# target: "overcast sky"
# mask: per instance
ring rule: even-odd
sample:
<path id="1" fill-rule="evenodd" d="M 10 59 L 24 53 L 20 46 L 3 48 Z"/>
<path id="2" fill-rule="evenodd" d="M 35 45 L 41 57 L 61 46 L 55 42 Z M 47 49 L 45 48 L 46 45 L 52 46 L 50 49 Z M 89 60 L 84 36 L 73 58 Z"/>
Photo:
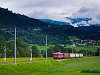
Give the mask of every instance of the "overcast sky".
<path id="1" fill-rule="evenodd" d="M 0 0 L 0 7 L 7 8 L 10 10 L 12 10 L 12 11 L 17 13 L 24 14 L 30 17 L 40 19 L 50 19 L 62 21 L 66 21 L 66 18 L 65 17 L 73 16 L 76 17 L 95 17 L 100 16 L 100 0 Z"/>

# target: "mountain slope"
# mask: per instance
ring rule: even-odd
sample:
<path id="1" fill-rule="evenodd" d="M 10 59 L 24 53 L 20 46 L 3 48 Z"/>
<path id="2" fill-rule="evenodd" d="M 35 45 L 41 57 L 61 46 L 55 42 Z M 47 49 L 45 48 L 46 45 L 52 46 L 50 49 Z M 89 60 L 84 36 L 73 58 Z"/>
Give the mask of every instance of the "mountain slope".
<path id="1" fill-rule="evenodd" d="M 25 27 L 23 28 L 27 27 L 25 28 L 29 27 L 33 28 L 32 27 L 34 28 L 37 27 L 41 27 L 46 26 L 46 24 L 36 19 L 30 18 L 24 15 L 17 14 L 12 12 L 13 11 L 10 11 L 7 9 L 0 8 L 0 25 L 8 26 L 12 27 L 10 26 L 14 27 L 15 24 L 17 27 L 23 27 L 21 28 Z"/>
<path id="2" fill-rule="evenodd" d="M 100 32 L 99 32 L 100 27 L 95 26 L 93 27 L 91 26 L 87 27 L 87 31 L 84 27 L 76 27 L 76 28 L 70 25 L 58 25 L 45 22 L 40 21 L 40 20 L 28 17 L 27 16 L 14 13 L 13 12 L 8 10 L 9 9 L 0 8 L 0 35 L 2 36 L 6 36 L 4 37 L 8 40 L 13 37 L 8 33 L 5 34 L 4 32 L 7 31 L 11 31 L 9 32 L 14 33 L 14 29 L 16 25 L 17 31 L 17 37 L 22 39 L 28 43 L 37 44 L 45 44 L 45 35 L 48 35 L 48 43 L 51 44 L 63 44 L 67 43 L 67 40 L 69 40 L 69 36 L 73 36 L 77 37 L 81 39 L 93 39 L 100 40 L 100 34 L 99 36 Z"/>
<path id="3" fill-rule="evenodd" d="M 7 34 L 8 35 L 4 34 L 4 29 L 5 31 L 9 31 L 13 33 L 14 33 L 14 29 L 15 25 L 17 29 L 17 34 L 19 38 L 21 38 L 27 42 L 29 43 L 40 44 L 45 44 L 45 40 L 44 42 L 45 37 L 44 35 L 48 34 L 47 35 L 51 37 L 47 38 L 50 40 L 47 42 L 54 43 L 58 43 L 56 42 L 60 43 L 64 42 L 63 38 L 64 39 L 68 37 L 63 33 L 59 30 L 61 30 L 60 26 L 56 26 L 56 25 L 43 22 L 39 20 L 27 17 L 27 16 L 14 13 L 13 12 L 8 10 L 9 9 L 0 8 L 0 35 L 6 35 L 6 39 L 7 37 L 8 41 L 11 37 L 11 35 L 7 33 Z M 62 38 L 61 35 L 64 35 Z"/>

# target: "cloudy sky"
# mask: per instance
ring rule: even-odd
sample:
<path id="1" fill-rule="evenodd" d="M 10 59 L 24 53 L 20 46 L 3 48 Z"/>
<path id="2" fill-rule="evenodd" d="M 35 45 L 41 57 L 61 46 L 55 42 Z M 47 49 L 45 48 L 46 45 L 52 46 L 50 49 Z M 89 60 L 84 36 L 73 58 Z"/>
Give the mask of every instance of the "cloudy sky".
<path id="1" fill-rule="evenodd" d="M 94 18 L 92 17 L 99 18 L 100 20 L 100 17 L 97 16 L 100 16 L 100 0 L 0 0 L 0 7 L 7 8 L 10 10 L 12 10 L 14 12 L 26 15 L 33 18 L 42 19 L 51 19 L 61 21 L 66 21 L 66 18 L 64 17 L 70 17 L 68 16 L 73 17 L 90 17 Z"/>

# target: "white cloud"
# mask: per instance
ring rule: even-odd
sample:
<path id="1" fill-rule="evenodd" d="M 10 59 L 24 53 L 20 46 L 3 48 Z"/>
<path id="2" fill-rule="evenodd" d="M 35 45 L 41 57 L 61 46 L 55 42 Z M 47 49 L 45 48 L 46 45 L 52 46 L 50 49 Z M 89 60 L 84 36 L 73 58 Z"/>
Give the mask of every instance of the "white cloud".
<path id="1" fill-rule="evenodd" d="M 89 23 L 90 24 L 100 24 L 100 8 L 94 7 L 83 7 L 81 8 L 75 13 L 70 17 L 75 18 L 91 18 L 93 20 L 89 20 L 88 24 Z M 81 25 L 87 25 L 87 21 L 86 23 L 86 21 L 82 21 L 78 23 Z"/>
<path id="2" fill-rule="evenodd" d="M 72 15 L 72 17 L 77 18 L 77 17 L 80 18 L 99 18 L 98 14 L 99 16 L 100 14 L 100 8 L 94 7 L 84 7 L 80 8 L 77 12 Z"/>
<path id="3" fill-rule="evenodd" d="M 85 21 L 81 21 L 80 24 L 82 25 L 86 25 L 88 23 Z"/>
<path id="4" fill-rule="evenodd" d="M 89 24 L 100 24 L 100 19 L 93 18 L 90 22 L 89 20 Z"/>
<path id="5" fill-rule="evenodd" d="M 74 13 L 79 16 L 86 17 L 84 16 L 89 16 L 90 18 L 91 14 L 98 13 L 99 9 L 98 10 L 97 12 L 94 12 L 95 9 L 91 10 L 87 9 L 84 9 L 80 11 L 77 11 L 82 7 L 87 7 L 91 8 L 89 7 L 98 8 L 100 7 L 100 0 L 94 0 L 96 1 L 92 0 L 0 0 L 0 6 L 6 8 L 8 8 L 14 12 L 24 14 L 31 17 L 36 18 L 45 18 L 57 20 L 64 21 L 66 21 L 66 18 L 64 18 L 70 16 Z M 85 13 L 85 11 L 89 11 L 88 10 L 92 12 L 90 13 L 91 12 Z M 80 13 L 83 12 L 84 12 L 84 14 Z M 76 12 L 78 13 L 75 13 Z"/>

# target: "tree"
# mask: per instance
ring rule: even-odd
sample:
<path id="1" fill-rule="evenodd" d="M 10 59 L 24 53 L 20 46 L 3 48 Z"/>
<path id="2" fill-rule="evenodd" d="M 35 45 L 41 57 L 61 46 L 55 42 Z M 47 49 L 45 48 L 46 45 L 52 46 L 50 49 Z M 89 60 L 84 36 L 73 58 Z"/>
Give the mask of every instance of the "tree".
<path id="1" fill-rule="evenodd" d="M 54 52 L 62 52 L 64 49 L 64 47 L 59 45 L 55 45 L 53 48 Z"/>
<path id="2" fill-rule="evenodd" d="M 59 45 L 56 45 L 54 46 L 49 47 L 48 51 L 47 49 L 47 53 L 48 57 L 52 57 L 53 53 L 58 52 L 63 52 L 64 51 L 64 47 Z M 43 55 L 44 58 L 46 55 L 46 51 L 45 50 L 40 53 Z"/>
<path id="3" fill-rule="evenodd" d="M 78 52 L 83 53 L 84 56 L 87 56 L 87 51 L 85 50 L 81 50 Z"/>
<path id="4" fill-rule="evenodd" d="M 96 56 L 100 56 L 100 48 L 98 48 L 96 52 Z"/>
<path id="5" fill-rule="evenodd" d="M 52 45 L 47 51 L 48 55 L 48 57 L 52 57 L 52 56 L 54 52 Z"/>
<path id="6" fill-rule="evenodd" d="M 13 57 L 14 55 L 14 40 L 9 40 L 10 41 L 7 41 L 6 46 L 6 50 L 7 52 L 6 51 L 7 57 Z"/>
<path id="7" fill-rule="evenodd" d="M 20 57 L 24 57 L 29 56 L 29 51 L 28 44 L 23 41 L 23 40 L 18 38 L 17 41 L 17 56 Z"/>
<path id="8" fill-rule="evenodd" d="M 40 52 L 36 46 L 32 46 L 32 51 L 33 57 L 39 57 L 40 56 Z"/>
<path id="9" fill-rule="evenodd" d="M 43 50 L 42 49 L 41 54 L 43 57 L 46 57 L 46 52 L 47 51 Z"/>
<path id="10" fill-rule="evenodd" d="M 72 53 L 72 48 L 64 48 L 63 52 L 66 53 Z M 77 52 L 75 51 L 77 50 L 73 49 L 73 53 Z"/>
<path id="11" fill-rule="evenodd" d="M 0 36 L 0 57 L 2 57 L 4 50 L 5 45 L 6 47 L 5 38 L 2 36 Z"/>
<path id="12" fill-rule="evenodd" d="M 29 56 L 29 51 L 28 44 L 24 42 L 22 42 L 24 41 L 18 38 L 17 39 L 17 43 L 16 41 L 17 45 L 16 44 L 17 48 L 17 51 L 16 49 L 17 53 L 17 57 L 24 57 Z M 7 57 L 13 57 L 14 55 L 14 40 L 9 40 L 7 43 L 6 47 L 7 49 L 6 48 L 7 52 Z"/>

